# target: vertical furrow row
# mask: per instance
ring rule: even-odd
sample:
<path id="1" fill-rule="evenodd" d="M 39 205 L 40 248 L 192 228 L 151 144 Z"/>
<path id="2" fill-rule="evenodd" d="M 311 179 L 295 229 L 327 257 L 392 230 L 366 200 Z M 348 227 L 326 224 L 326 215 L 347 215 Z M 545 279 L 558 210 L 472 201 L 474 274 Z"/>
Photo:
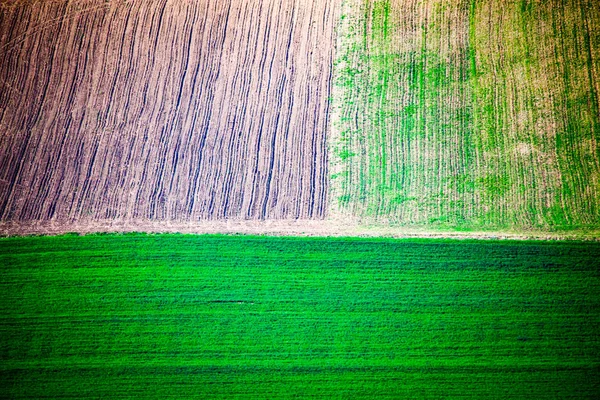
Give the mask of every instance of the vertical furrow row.
<path id="1" fill-rule="evenodd" d="M 331 207 L 336 217 L 352 218 L 369 223 L 493 229 L 557 229 L 596 226 L 600 220 L 600 179 L 598 135 L 600 120 L 598 97 L 599 46 L 598 11 L 589 1 L 509 2 L 478 0 L 453 2 L 446 0 L 347 0 L 344 5 L 338 42 L 333 133 L 330 141 L 332 181 Z"/>
<path id="2" fill-rule="evenodd" d="M 238 0 L 189 2 L 135 0 L 99 3 L 88 0 L 73 2 L 66 1 L 1 4 L 0 22 L 0 167 L 0 215 L 2 220 L 146 219 L 187 220 L 226 218 L 270 219 L 275 218 L 324 218 L 326 210 L 328 180 L 326 147 L 334 32 L 339 2 L 305 4 L 299 0 L 242 2 Z"/>

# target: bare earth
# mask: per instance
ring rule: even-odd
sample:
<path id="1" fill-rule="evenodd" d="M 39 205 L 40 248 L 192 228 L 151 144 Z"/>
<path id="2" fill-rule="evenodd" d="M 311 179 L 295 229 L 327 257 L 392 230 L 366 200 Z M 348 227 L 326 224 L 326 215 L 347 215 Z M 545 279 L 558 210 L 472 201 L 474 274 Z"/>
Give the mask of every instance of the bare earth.
<path id="1" fill-rule="evenodd" d="M 336 237 L 350 236 L 369 237 L 416 238 L 490 239 L 541 240 L 600 240 L 600 231 L 575 231 L 552 233 L 537 231 L 503 232 L 469 231 L 462 232 L 434 230 L 416 227 L 401 227 L 374 225 L 370 226 L 345 220 L 328 219 L 324 221 L 312 220 L 242 220 L 196 221 L 118 220 L 91 220 L 81 219 L 72 221 L 59 221 L 55 220 L 20 222 L 0 222 L 0 236 L 9 236 L 39 234 L 54 235 L 74 232 L 84 234 L 103 232 L 111 233 L 132 232 L 165 233 L 212 234 L 242 234 L 280 236 L 313 236 Z"/>
<path id="2" fill-rule="evenodd" d="M 454 155 L 439 144 L 429 148 L 419 137 L 386 144 L 403 151 L 383 156 L 386 147 L 377 142 L 372 165 L 383 165 L 379 189 L 384 199 L 368 210 L 385 216 L 370 224 L 362 213 L 337 208 L 342 191 L 329 185 L 330 173 L 339 174 L 343 166 L 335 157 L 328 161 L 328 146 L 333 147 L 342 127 L 329 124 L 345 116 L 332 109 L 330 97 L 344 98 L 339 89 L 332 95 L 335 48 L 350 51 L 339 44 L 352 44 L 337 26 L 342 14 L 342 0 L 186 0 L 0 0 L 0 236 L 12 235 L 142 231 L 161 232 L 289 235 L 546 239 L 600 239 L 598 230 L 575 230 L 552 233 L 526 229 L 513 232 L 459 231 L 416 227 L 431 218 L 421 208 L 463 207 L 459 196 L 435 197 L 443 189 L 421 179 L 427 171 L 436 171 L 438 178 L 455 173 Z M 429 50 L 451 60 L 460 71 L 466 68 L 467 2 L 461 1 L 448 8 L 435 8 L 453 21 L 446 32 L 430 33 Z M 401 41 L 380 43 L 374 54 L 396 46 L 385 66 L 396 65 L 396 56 L 422 49 L 422 21 L 412 20 L 412 15 L 429 15 L 431 10 L 415 14 L 418 1 L 392 1 L 398 31 L 389 31 Z M 463 95 L 458 86 L 449 84 L 434 102 L 432 121 L 460 113 L 450 106 Z M 400 188 L 406 192 L 395 207 L 412 207 L 397 221 L 386 201 L 390 180 L 412 172 Z M 436 136 L 464 149 L 459 127 L 447 122 L 443 132 L 428 128 Z M 345 191 L 363 191 L 356 178 L 363 165 L 352 164 Z M 522 158 L 537 154 L 532 145 L 519 142 L 514 152 Z M 350 18 L 358 9 L 346 13 L 345 29 L 359 33 L 361 25 Z M 411 171 L 410 151 L 424 156 Z M 474 197 L 466 199 L 466 217 L 472 216 Z M 598 182 L 590 179 L 586 190 L 593 195 Z M 356 114 L 356 102 L 347 102 L 351 116 Z M 353 0 L 344 2 L 346 8 L 363 4 Z M 460 167 L 460 175 L 469 175 L 472 169 Z M 597 143 L 584 142 L 586 148 L 598 149 Z M 382 96 L 365 98 L 382 103 Z M 409 96 L 402 86 L 397 93 Z M 412 10 L 411 14 L 397 12 L 402 9 Z M 549 165 L 543 159 L 536 166 Z M 577 201 L 587 204 L 583 195 Z"/>
<path id="3" fill-rule="evenodd" d="M 177 220 L 321 218 L 325 215 L 328 183 L 326 139 L 334 43 L 334 28 L 340 1 L 268 0 L 177 1 L 173 0 L 98 1 L 94 0 L 12 1 L 0 0 L 0 221 L 24 221 L 108 219 L 131 221 L 142 219 Z"/>

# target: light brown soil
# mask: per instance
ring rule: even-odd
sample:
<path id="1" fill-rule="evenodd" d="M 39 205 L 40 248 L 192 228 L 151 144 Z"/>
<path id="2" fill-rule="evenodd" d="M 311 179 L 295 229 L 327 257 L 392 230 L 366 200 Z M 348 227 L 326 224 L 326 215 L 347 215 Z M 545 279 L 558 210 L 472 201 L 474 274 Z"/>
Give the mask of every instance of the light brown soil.
<path id="1" fill-rule="evenodd" d="M 540 231 L 510 232 L 470 231 L 466 232 L 433 230 L 426 227 L 400 227 L 376 225 L 364 225 L 357 221 L 347 221 L 332 219 L 323 221 L 313 220 L 270 220 L 264 221 L 250 220 L 188 221 L 126 220 L 89 220 L 82 219 L 73 221 L 59 221 L 53 220 L 21 222 L 0 222 L 0 236 L 8 236 L 37 234 L 54 235 L 74 232 L 85 234 L 101 232 L 110 233 L 138 232 L 159 233 L 222 234 L 240 234 L 282 236 L 312 236 L 335 237 L 351 236 L 366 237 L 474 239 L 555 240 L 573 239 L 582 240 L 600 240 L 600 232 L 587 230 L 549 233 Z"/>
<path id="2" fill-rule="evenodd" d="M 326 139 L 333 55 L 334 31 L 340 0 L 249 0 L 192 1 L 160 0 L 104 1 L 90 0 L 16 1 L 0 0 L 0 221 L 13 222 L 55 220 L 59 224 L 90 219 L 129 221 L 149 219 L 191 221 L 227 218 L 260 219 L 292 218 L 317 219 L 325 217 L 328 182 Z"/>

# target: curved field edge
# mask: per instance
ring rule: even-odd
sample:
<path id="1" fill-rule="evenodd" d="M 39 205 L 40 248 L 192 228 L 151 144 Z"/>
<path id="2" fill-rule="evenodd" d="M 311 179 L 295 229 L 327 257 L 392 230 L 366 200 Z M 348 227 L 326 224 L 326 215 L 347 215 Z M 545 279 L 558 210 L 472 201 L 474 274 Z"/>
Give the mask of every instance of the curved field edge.
<path id="1" fill-rule="evenodd" d="M 592 398 L 596 394 L 600 351 L 596 328 L 600 322 L 600 280 L 596 266 L 600 250 L 598 243 L 499 241 L 406 240 L 339 238 L 286 238 L 135 234 L 12 238 L 0 238 L 0 299 L 3 393 L 10 398 L 68 397 L 75 398 L 288 398 L 292 397 L 397 398 L 468 397 L 485 398 Z"/>

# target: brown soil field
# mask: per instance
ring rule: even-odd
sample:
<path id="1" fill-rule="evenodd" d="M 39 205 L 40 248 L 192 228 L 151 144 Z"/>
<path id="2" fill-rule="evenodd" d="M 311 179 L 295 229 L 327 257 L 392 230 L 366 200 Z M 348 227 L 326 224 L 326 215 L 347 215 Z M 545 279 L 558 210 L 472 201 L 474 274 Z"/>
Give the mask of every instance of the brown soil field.
<path id="1" fill-rule="evenodd" d="M 245 220 L 235 219 L 184 221 L 137 219 L 129 219 L 125 220 L 111 219 L 102 220 L 85 218 L 71 221 L 50 220 L 36 221 L 20 221 L 0 222 L 0 236 L 43 235 L 55 235 L 75 233 L 81 234 L 145 232 L 153 234 L 158 233 L 206 234 L 289 236 L 351 237 L 425 238 L 473 239 L 482 240 L 557 240 L 600 241 L 600 230 L 573 230 L 558 232 L 550 232 L 542 230 L 516 230 L 492 231 L 474 230 L 470 231 L 444 230 L 433 227 L 414 227 L 373 224 L 369 225 L 359 221 L 346 218 L 329 217 L 325 221 L 316 219 L 308 220 Z"/>
<path id="2" fill-rule="evenodd" d="M 178 1 L 170 0 L 71 1 L 67 0 L 21 1 L 0 0 L 0 219 L 6 231 L 11 223 L 30 221 L 156 220 L 161 221 L 190 221 L 224 219 L 320 219 L 325 216 L 328 185 L 326 129 L 328 121 L 335 28 L 341 1 L 265 0 Z"/>

